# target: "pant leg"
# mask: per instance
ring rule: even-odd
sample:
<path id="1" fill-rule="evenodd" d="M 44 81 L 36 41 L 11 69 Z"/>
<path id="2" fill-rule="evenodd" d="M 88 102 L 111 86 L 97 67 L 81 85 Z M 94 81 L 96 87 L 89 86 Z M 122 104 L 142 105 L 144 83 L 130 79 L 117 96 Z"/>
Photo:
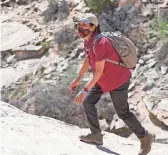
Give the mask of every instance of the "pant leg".
<path id="1" fill-rule="evenodd" d="M 94 133 L 102 132 L 101 131 L 99 124 L 99 121 L 96 107 L 95 106 L 95 105 L 99 100 L 103 94 L 103 93 L 100 86 L 97 83 L 88 93 L 83 103 L 84 110 L 89 124 L 91 132 L 91 133 L 95 134 Z"/>
<path id="2" fill-rule="evenodd" d="M 128 89 L 130 81 L 127 81 L 125 84 L 120 87 L 116 89 L 111 92 L 110 93 L 114 106 L 119 117 L 120 118 L 124 121 L 129 128 L 135 133 L 138 138 L 140 138 L 144 136 L 146 131 L 145 130 L 141 125 L 140 123 L 132 112 L 130 112 L 128 102 L 127 103 L 128 97 Z"/>

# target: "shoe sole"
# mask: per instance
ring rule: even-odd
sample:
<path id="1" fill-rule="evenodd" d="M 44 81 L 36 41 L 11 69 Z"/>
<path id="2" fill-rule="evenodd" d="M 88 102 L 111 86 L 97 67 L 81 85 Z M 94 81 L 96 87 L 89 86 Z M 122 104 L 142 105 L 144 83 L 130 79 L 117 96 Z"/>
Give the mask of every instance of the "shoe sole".
<path id="1" fill-rule="evenodd" d="M 103 142 L 101 142 L 90 140 L 82 139 L 81 137 L 80 141 L 91 144 L 99 145 L 103 145 Z"/>

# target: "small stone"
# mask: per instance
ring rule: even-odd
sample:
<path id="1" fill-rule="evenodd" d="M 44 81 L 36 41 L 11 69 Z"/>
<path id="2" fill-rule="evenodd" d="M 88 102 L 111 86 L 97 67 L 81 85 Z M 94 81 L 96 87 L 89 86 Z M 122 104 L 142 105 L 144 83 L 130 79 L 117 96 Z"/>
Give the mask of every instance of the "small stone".
<path id="1" fill-rule="evenodd" d="M 149 54 L 141 56 L 141 59 L 145 62 L 154 57 L 154 55 L 152 54 Z"/>
<path id="2" fill-rule="evenodd" d="M 70 55 L 71 58 L 75 58 L 78 57 L 79 53 L 78 49 L 74 49 Z"/>
<path id="3" fill-rule="evenodd" d="M 52 75 L 50 74 L 49 74 L 44 77 L 47 79 L 51 79 Z"/>
<path id="4" fill-rule="evenodd" d="M 13 68 L 18 68 L 16 67 L 20 64 L 16 63 L 13 65 Z"/>
<path id="5" fill-rule="evenodd" d="M 145 62 L 141 59 L 140 58 L 138 62 L 140 65 L 144 65 Z"/>
<path id="6" fill-rule="evenodd" d="M 145 71 L 143 74 L 147 79 L 152 80 L 158 80 L 159 78 L 159 76 L 155 69 L 151 69 L 153 68 L 149 69 L 146 73 Z"/>
<path id="7" fill-rule="evenodd" d="M 151 59 L 145 63 L 149 64 L 147 65 L 149 69 L 150 68 L 151 68 L 158 62 L 154 59 L 155 58 Z"/>
<path id="8" fill-rule="evenodd" d="M 136 45 L 138 49 L 139 54 L 140 53 L 146 53 L 147 49 L 147 45 L 142 45 L 138 44 Z"/>
<path id="9" fill-rule="evenodd" d="M 153 88 L 155 84 L 154 80 L 148 80 L 147 84 L 144 86 L 143 91 L 145 91 L 149 90 Z"/>
<path id="10" fill-rule="evenodd" d="M 100 126 L 100 128 L 104 131 L 105 131 L 109 130 L 109 126 L 106 121 L 106 119 L 102 119 L 104 120 L 99 120 Z"/>
<path id="11" fill-rule="evenodd" d="M 6 61 L 2 59 L 1 60 L 1 68 L 2 68 L 6 65 Z"/>
<path id="12" fill-rule="evenodd" d="M 7 63 L 9 63 L 9 64 L 17 61 L 16 57 L 14 56 L 16 55 L 12 55 L 7 58 Z"/>
<path id="13" fill-rule="evenodd" d="M 6 64 L 2 67 L 5 68 L 9 67 L 9 64 Z"/>
<path id="14" fill-rule="evenodd" d="M 61 73 L 67 69 L 68 67 L 68 61 L 66 60 L 64 61 L 62 61 L 62 62 L 58 64 L 57 69 L 58 72 Z"/>
<path id="15" fill-rule="evenodd" d="M 60 79 L 60 77 L 54 77 L 53 80 L 59 81 Z"/>
<path id="16" fill-rule="evenodd" d="M 19 81 L 15 81 L 17 82 L 14 82 L 14 84 L 19 85 L 23 83 Z"/>
<path id="17" fill-rule="evenodd" d="M 130 85 L 129 87 L 129 91 L 132 91 L 135 87 L 136 83 L 135 79 Z"/>
<path id="18" fill-rule="evenodd" d="M 133 92 L 129 92 L 128 95 L 129 98 L 133 96 L 135 93 L 135 91 L 131 91 Z"/>
<path id="19" fill-rule="evenodd" d="M 140 63 L 139 65 L 137 62 L 136 67 L 132 74 L 132 78 L 135 78 L 137 75 L 137 71 L 140 67 Z"/>
<path id="20" fill-rule="evenodd" d="M 168 71 L 168 67 L 166 66 L 161 66 L 161 74 L 165 75 L 165 73 L 166 75 Z"/>
<path id="21" fill-rule="evenodd" d="M 79 54 L 78 58 L 79 60 L 83 59 L 85 55 L 83 51 L 82 53 Z"/>
<path id="22" fill-rule="evenodd" d="M 149 0 L 142 0 L 143 3 L 149 2 Z"/>
<path id="23" fill-rule="evenodd" d="M 153 17 L 154 13 L 152 9 L 151 5 L 145 5 L 147 6 L 142 6 L 142 16 L 147 17 Z"/>
<path id="24" fill-rule="evenodd" d="M 113 119 L 110 126 L 110 131 L 114 132 L 118 130 L 120 130 L 124 128 L 128 128 L 124 122 L 122 121 L 124 120 L 119 119 L 117 115 L 114 115 Z"/>
<path id="25" fill-rule="evenodd" d="M 54 68 L 56 67 L 52 66 L 48 68 L 44 71 L 44 74 L 48 74 L 54 71 L 56 69 Z"/>

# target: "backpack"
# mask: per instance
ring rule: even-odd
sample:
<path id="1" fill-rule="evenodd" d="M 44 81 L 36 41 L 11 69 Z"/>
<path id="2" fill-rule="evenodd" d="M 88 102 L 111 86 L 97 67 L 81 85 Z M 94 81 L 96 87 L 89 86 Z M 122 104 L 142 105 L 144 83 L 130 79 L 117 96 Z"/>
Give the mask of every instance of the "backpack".
<path id="1" fill-rule="evenodd" d="M 128 38 L 125 36 L 120 32 L 116 31 L 117 32 L 106 32 L 99 34 L 96 35 L 93 41 L 92 45 L 94 53 L 95 53 L 95 51 L 94 46 L 97 41 L 103 37 L 105 37 L 110 40 L 113 46 L 116 50 L 121 61 L 119 62 L 113 60 L 107 59 L 106 60 L 106 61 L 122 66 L 128 68 L 135 68 L 137 61 L 137 49 L 133 42 Z"/>

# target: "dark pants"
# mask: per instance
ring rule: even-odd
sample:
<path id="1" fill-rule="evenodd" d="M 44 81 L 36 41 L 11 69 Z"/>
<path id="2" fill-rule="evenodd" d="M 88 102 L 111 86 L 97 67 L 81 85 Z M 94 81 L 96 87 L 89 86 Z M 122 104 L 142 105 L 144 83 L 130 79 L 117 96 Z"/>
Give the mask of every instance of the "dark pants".
<path id="1" fill-rule="evenodd" d="M 127 101 L 128 99 L 128 89 L 130 81 L 127 81 L 127 82 L 118 88 L 110 92 L 109 92 L 113 102 L 115 108 L 118 115 L 126 124 L 136 135 L 139 138 L 143 137 L 145 134 L 145 130 L 132 112 L 129 111 L 129 106 Z M 101 132 L 101 130 L 99 124 L 98 116 L 96 107 L 95 106 L 95 105 L 99 100 L 103 94 L 103 93 L 100 86 L 97 83 L 90 91 L 87 95 L 83 103 L 84 111 L 85 109 L 86 116 L 88 120 L 91 131 L 93 133 Z"/>

